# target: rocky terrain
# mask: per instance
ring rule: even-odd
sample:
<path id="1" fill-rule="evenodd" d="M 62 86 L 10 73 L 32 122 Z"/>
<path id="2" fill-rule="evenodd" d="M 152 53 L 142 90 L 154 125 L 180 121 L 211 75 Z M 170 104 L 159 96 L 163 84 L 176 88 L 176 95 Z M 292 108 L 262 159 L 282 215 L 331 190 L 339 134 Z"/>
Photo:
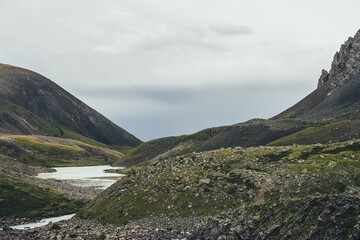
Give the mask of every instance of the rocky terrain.
<path id="1" fill-rule="evenodd" d="M 333 196 L 326 196 L 312 197 L 304 200 L 266 206 L 255 206 L 248 209 L 239 209 L 221 214 L 210 221 L 202 228 L 195 231 L 188 239 L 359 239 L 360 235 L 359 224 L 359 200 L 358 196 L 337 195 Z"/>
<path id="2" fill-rule="evenodd" d="M 360 170 L 359 159 L 360 141 L 350 141 L 342 143 L 279 147 L 230 148 L 190 154 L 169 158 L 151 160 L 146 166 L 136 167 L 124 170 L 129 176 L 119 181 L 85 206 L 80 212 L 79 216 L 93 219 L 103 223 L 127 224 L 140 219 L 155 217 L 168 217 L 175 221 L 196 216 L 205 218 L 204 223 L 191 233 L 193 239 L 231 239 L 235 238 L 248 239 L 276 239 L 280 236 L 287 239 L 316 239 L 316 236 L 327 236 L 339 239 L 356 239 L 359 233 L 360 219 L 358 219 L 359 207 L 360 180 L 358 176 Z"/>
<path id="3" fill-rule="evenodd" d="M 46 226 L 31 230 L 13 230 L 4 226 L 5 231 L 0 231 L 0 238 L 6 240 L 28 239 L 67 240 L 71 239 L 86 240 L 90 240 L 115 239 L 122 240 L 145 239 L 149 240 L 174 239 L 184 239 L 190 236 L 190 231 L 194 230 L 201 223 L 196 219 L 184 219 L 174 222 L 166 218 L 153 218 L 134 222 L 125 226 L 103 225 L 95 221 L 88 220 L 72 219 L 67 221 L 63 221 Z"/>

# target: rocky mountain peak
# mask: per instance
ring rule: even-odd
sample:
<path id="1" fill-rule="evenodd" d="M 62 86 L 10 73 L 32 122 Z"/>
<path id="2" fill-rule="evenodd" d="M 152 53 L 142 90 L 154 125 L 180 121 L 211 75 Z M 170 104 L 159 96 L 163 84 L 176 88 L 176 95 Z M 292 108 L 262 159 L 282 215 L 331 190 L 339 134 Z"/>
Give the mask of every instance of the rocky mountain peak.
<path id="1" fill-rule="evenodd" d="M 348 80 L 356 74 L 360 72 L 360 29 L 353 37 L 349 37 L 347 41 L 341 46 L 340 51 L 336 52 L 331 67 L 331 69 L 328 74 L 324 69 L 318 83 L 318 88 L 324 85 L 325 82 L 330 81 L 331 86 L 330 87 L 330 91 L 327 95 L 331 95 L 336 89 L 344 84 Z"/>

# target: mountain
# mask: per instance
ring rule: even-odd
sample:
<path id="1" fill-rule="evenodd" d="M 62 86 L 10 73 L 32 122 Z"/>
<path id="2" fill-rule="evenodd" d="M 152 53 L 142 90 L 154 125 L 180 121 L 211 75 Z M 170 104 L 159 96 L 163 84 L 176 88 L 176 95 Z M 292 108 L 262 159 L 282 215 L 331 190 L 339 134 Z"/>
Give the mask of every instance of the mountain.
<path id="1" fill-rule="evenodd" d="M 46 129 L 51 126 L 69 129 L 79 134 L 105 144 L 110 145 L 129 146 L 134 147 L 140 144 L 141 141 L 113 123 L 105 117 L 91 108 L 50 80 L 34 72 L 24 69 L 4 64 L 0 64 L 0 108 L 3 112 L 3 116 L 1 117 L 2 125 L 0 125 L 6 133 L 13 130 L 17 134 L 23 134 L 44 133 L 49 135 L 53 135 L 53 131 L 47 132 Z M 46 127 L 41 126 L 36 122 L 35 118 L 42 118 L 41 122 L 45 123 Z M 14 116 L 14 113 L 21 111 L 19 117 Z M 21 110 L 13 112 L 14 108 L 21 109 Z M 10 103 L 12 110 L 6 107 Z M 28 122 L 25 123 L 20 119 L 24 119 Z M 60 129 L 60 134 L 64 130 Z"/>
<path id="2" fill-rule="evenodd" d="M 322 74 L 319 80 L 317 89 L 310 94 L 301 101 L 275 117 L 275 119 L 284 118 L 298 118 L 310 120 L 325 120 L 350 119 L 359 120 L 360 100 L 360 29 L 354 37 L 350 37 L 341 47 L 340 51 L 335 54 L 330 71 L 322 70 Z"/>
<path id="3" fill-rule="evenodd" d="M 330 71 L 323 70 L 316 89 L 310 94 L 298 103 L 276 116 L 268 120 L 256 119 L 243 123 L 203 130 L 195 134 L 184 136 L 158 139 L 143 143 L 128 153 L 123 159 L 119 160 L 116 164 L 120 166 L 129 166 L 146 162 L 155 157 L 162 157 L 180 155 L 185 152 L 198 151 L 198 152 L 238 146 L 245 147 L 251 147 L 269 145 L 281 145 L 325 143 L 360 138 L 360 38 L 360 29 L 354 37 L 350 37 L 341 47 L 340 51 L 336 53 Z M 197 136 L 202 136 L 200 140 Z"/>

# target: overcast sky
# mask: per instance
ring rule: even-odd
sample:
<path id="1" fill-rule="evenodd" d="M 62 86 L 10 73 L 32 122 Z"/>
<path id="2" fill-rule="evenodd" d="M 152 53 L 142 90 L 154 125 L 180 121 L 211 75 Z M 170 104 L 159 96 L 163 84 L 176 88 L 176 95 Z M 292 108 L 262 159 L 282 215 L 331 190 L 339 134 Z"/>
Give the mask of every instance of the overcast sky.
<path id="1" fill-rule="evenodd" d="M 333 56 L 343 42 L 360 28 L 360 0 L 259 0 L 255 1 L 229 0 L 21 0 L 0 0 L 0 62 L 23 67 L 37 72 L 49 78 L 104 115 L 142 140 L 148 140 L 165 136 L 186 134 L 210 127 L 233 124 L 255 118 L 269 118 L 288 108 L 315 89 L 322 69 L 329 70 Z"/>

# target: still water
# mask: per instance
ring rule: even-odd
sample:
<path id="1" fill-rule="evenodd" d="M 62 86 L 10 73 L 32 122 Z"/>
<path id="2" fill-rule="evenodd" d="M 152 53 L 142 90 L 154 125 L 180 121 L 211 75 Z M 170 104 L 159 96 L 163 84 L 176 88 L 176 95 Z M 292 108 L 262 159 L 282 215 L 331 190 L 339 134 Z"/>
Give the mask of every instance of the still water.
<path id="1" fill-rule="evenodd" d="M 113 173 L 107 173 L 103 170 L 110 169 L 123 169 L 120 167 L 114 167 L 107 165 L 102 166 L 97 166 L 75 167 L 62 167 L 54 168 L 57 172 L 47 173 L 41 173 L 37 176 L 40 178 L 47 179 L 70 180 L 69 183 L 77 186 L 86 187 L 93 186 L 101 189 L 105 189 L 110 186 L 115 182 L 121 177 L 125 175 L 121 174 Z"/>

